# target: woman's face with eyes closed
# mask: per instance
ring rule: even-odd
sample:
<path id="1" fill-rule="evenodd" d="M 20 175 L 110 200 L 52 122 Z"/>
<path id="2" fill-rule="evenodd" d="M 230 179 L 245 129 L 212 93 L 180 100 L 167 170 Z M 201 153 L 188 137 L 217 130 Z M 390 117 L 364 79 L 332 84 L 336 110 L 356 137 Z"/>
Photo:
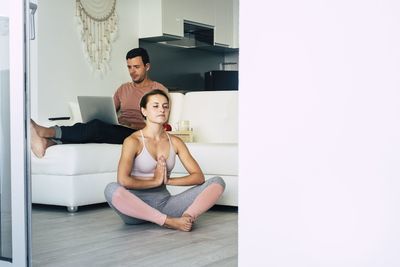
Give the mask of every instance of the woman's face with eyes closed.
<path id="1" fill-rule="evenodd" d="M 156 123 L 161 123 L 163 124 L 167 122 L 169 117 L 170 109 L 169 102 L 167 98 L 165 96 L 157 94 L 158 95 L 152 95 L 148 97 L 148 101 L 146 105 L 146 108 L 142 108 L 142 112 L 144 116 L 145 116 L 147 121 L 150 121 Z"/>

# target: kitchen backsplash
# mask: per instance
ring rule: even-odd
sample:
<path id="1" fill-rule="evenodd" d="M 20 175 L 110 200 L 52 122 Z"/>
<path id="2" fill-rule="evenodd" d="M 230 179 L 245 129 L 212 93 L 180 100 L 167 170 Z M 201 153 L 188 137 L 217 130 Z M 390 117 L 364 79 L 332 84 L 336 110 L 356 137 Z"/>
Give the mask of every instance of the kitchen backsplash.
<path id="1" fill-rule="evenodd" d="M 213 70 L 238 70 L 238 51 L 232 52 L 219 52 L 206 50 L 187 48 L 180 48 L 167 46 L 162 44 L 140 41 L 138 46 L 145 48 L 149 53 L 151 65 L 150 78 L 163 84 L 171 91 L 200 91 L 205 89 L 204 73 Z"/>

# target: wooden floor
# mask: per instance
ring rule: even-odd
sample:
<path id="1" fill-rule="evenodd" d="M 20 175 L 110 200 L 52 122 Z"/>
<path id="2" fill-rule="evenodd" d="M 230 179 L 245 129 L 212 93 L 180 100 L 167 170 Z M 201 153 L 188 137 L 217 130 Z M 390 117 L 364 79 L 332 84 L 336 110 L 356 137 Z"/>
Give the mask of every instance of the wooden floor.
<path id="1" fill-rule="evenodd" d="M 192 231 L 188 233 L 167 229 L 151 223 L 132 226 L 123 224 L 119 217 L 105 204 L 82 207 L 76 214 L 68 214 L 64 208 L 51 206 L 34 205 L 32 211 L 32 264 L 37 267 L 52 266 L 148 266 L 191 266 L 238 266 L 238 213 L 236 208 L 217 206 L 201 216 L 195 224 Z"/>

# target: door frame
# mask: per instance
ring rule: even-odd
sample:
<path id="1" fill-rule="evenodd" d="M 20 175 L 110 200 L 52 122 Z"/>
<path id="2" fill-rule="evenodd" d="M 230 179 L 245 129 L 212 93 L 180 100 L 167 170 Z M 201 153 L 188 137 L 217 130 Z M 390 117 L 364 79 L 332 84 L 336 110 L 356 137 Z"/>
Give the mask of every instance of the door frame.
<path id="1" fill-rule="evenodd" d="M 28 64 L 29 52 L 29 27 L 24 27 L 30 23 L 27 19 L 29 15 L 29 0 L 10 0 L 9 28 L 10 52 L 9 62 L 10 72 L 10 134 L 11 156 L 11 203 L 12 237 L 12 258 L 11 262 L 5 261 L 0 261 L 0 267 L 7 266 L 31 266 L 31 211 L 30 188 L 30 153 L 28 153 L 30 145 L 30 134 L 28 124 L 30 116 L 28 107 L 29 105 L 29 68 Z"/>

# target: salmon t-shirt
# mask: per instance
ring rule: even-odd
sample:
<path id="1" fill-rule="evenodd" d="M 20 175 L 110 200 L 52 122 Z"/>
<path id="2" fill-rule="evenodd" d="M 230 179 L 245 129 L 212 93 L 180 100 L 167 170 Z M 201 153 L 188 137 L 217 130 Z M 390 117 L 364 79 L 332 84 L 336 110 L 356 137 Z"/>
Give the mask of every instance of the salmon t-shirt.
<path id="1" fill-rule="evenodd" d="M 134 129 L 140 129 L 144 128 L 145 124 L 144 119 L 140 111 L 140 101 L 143 95 L 150 91 L 155 89 L 159 89 L 163 90 L 168 93 L 168 89 L 164 86 L 158 82 L 152 81 L 148 86 L 142 87 L 136 87 L 133 82 L 124 83 L 118 88 L 114 95 L 114 101 L 116 109 L 118 113 L 118 120 L 120 124 Z"/>

